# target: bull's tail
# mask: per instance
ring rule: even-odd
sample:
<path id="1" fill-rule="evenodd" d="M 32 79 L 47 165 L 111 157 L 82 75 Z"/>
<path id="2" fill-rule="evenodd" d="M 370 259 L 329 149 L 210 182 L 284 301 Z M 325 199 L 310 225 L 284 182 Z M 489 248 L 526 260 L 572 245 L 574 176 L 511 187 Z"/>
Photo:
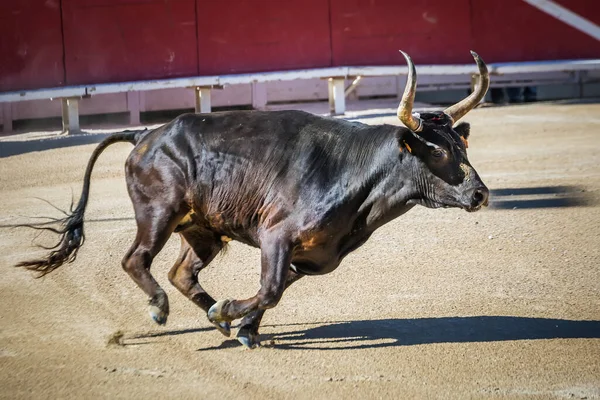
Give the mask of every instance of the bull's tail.
<path id="1" fill-rule="evenodd" d="M 43 258 L 21 262 L 15 265 L 33 271 L 38 272 L 38 277 L 48 274 L 65 263 L 69 263 L 75 260 L 79 248 L 83 245 L 85 238 L 83 226 L 85 209 L 88 202 L 92 170 L 96 161 L 102 152 L 109 146 L 118 142 L 129 142 L 135 145 L 145 134 L 147 130 L 127 131 L 113 134 L 102 141 L 96 148 L 89 159 L 85 173 L 81 196 L 75 209 L 71 206 L 70 212 L 63 212 L 67 217 L 53 220 L 49 223 L 19 225 L 39 230 L 49 231 L 59 235 L 59 240 L 56 245 L 44 248 L 51 251 Z"/>

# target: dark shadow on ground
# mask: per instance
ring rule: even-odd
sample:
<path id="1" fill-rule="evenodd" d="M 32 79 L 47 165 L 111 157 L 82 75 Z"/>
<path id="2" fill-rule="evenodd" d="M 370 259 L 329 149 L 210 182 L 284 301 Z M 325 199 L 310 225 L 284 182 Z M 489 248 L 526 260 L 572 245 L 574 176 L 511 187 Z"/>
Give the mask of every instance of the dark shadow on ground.
<path id="1" fill-rule="evenodd" d="M 144 339 L 160 337 L 169 336 L 174 336 L 186 334 L 204 332 L 209 331 L 213 331 L 218 332 L 215 327 L 209 327 L 197 328 L 193 328 L 174 330 L 168 330 L 164 331 L 152 332 L 138 333 L 125 336 L 129 339 Z"/>
<path id="2" fill-rule="evenodd" d="M 0 141 L 0 158 L 8 157 L 33 152 L 75 146 L 98 143 L 111 134 L 107 133 L 98 133 L 95 134 L 57 135 L 59 136 L 40 139 L 35 139 L 23 141 Z"/>
<path id="3" fill-rule="evenodd" d="M 347 321 L 328 323 L 322 323 L 312 328 L 289 330 L 271 335 L 261 335 L 262 346 L 290 350 L 334 350 L 378 348 L 443 343 L 468 343 L 525 340 L 570 339 L 600 339 L 600 321 L 587 321 L 501 316 L 473 316 L 471 317 L 456 317 Z M 199 349 L 197 351 L 207 351 L 242 346 L 235 340 L 226 340 L 218 345 Z M 311 325 L 311 323 L 285 325 L 265 325 L 281 328 Z"/>
<path id="4" fill-rule="evenodd" d="M 273 335 L 274 347 L 284 349 L 354 349 L 444 343 L 490 342 L 497 341 L 520 340 L 600 338 L 600 321 L 582 321 L 502 316 L 475 316 L 411 319 L 391 319 L 366 321 L 354 321 L 335 323 L 302 330 L 293 330 Z"/>
<path id="5" fill-rule="evenodd" d="M 122 346 L 127 346 L 145 344 L 151 344 L 161 342 L 161 341 L 155 339 L 166 337 L 210 331 L 219 332 L 213 327 L 207 327 L 203 328 L 193 328 L 174 330 L 128 334 L 123 334 L 122 338 L 119 339 L 118 344 Z"/>
<path id="6" fill-rule="evenodd" d="M 491 190 L 490 197 L 490 207 L 494 209 L 519 209 L 542 208 L 577 207 L 594 205 L 588 195 L 587 197 L 585 188 L 574 186 L 541 186 L 539 187 L 511 188 L 501 188 Z"/>

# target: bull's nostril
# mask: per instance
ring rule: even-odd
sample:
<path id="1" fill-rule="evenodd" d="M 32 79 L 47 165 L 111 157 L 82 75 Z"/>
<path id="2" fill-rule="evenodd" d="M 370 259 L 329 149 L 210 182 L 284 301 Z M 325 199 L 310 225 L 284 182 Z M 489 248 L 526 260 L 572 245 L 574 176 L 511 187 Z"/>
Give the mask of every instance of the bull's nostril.
<path id="1" fill-rule="evenodd" d="M 486 202 L 488 197 L 488 193 L 489 193 L 487 189 L 483 188 L 484 189 L 477 189 L 473 192 L 472 199 L 473 203 L 477 206 L 484 205 Z"/>

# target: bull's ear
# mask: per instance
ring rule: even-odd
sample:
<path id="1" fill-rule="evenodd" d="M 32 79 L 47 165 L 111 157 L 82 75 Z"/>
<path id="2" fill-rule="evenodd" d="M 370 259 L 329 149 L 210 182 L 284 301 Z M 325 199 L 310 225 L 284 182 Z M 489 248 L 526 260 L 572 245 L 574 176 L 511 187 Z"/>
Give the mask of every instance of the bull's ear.
<path id="1" fill-rule="evenodd" d="M 465 122 L 459 124 L 455 127 L 453 129 L 458 133 L 462 140 L 465 147 L 466 148 L 470 147 L 469 146 L 468 142 L 468 138 L 470 134 L 470 124 Z"/>
<path id="2" fill-rule="evenodd" d="M 462 122 L 455 127 L 453 128 L 460 136 L 466 140 L 469 137 L 470 133 L 470 124 L 466 122 Z"/>
<path id="3" fill-rule="evenodd" d="M 403 151 L 405 150 L 413 154 L 419 154 L 424 151 L 425 146 L 422 140 L 417 137 L 418 134 L 411 131 L 407 129 L 408 130 L 404 131 L 400 138 L 400 150 Z"/>

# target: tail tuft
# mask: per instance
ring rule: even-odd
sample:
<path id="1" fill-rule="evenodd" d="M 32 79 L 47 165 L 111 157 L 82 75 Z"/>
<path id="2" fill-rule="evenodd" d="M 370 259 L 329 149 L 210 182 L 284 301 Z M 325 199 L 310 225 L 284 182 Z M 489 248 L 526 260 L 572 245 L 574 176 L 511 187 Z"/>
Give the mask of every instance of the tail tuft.
<path id="1" fill-rule="evenodd" d="M 24 224 L 18 226 L 44 231 L 49 231 L 59 235 L 59 240 L 57 244 L 53 246 L 44 248 L 51 251 L 44 258 L 20 262 L 14 266 L 24 268 L 38 273 L 37 278 L 41 277 L 53 271 L 64 264 L 73 262 L 76 258 L 79 248 L 83 245 L 85 238 L 83 227 L 83 217 L 84 211 L 82 207 L 77 207 L 71 214 L 67 214 L 67 217 L 55 220 L 52 224 L 58 224 L 58 227 L 48 226 L 48 223 L 36 224 Z"/>

